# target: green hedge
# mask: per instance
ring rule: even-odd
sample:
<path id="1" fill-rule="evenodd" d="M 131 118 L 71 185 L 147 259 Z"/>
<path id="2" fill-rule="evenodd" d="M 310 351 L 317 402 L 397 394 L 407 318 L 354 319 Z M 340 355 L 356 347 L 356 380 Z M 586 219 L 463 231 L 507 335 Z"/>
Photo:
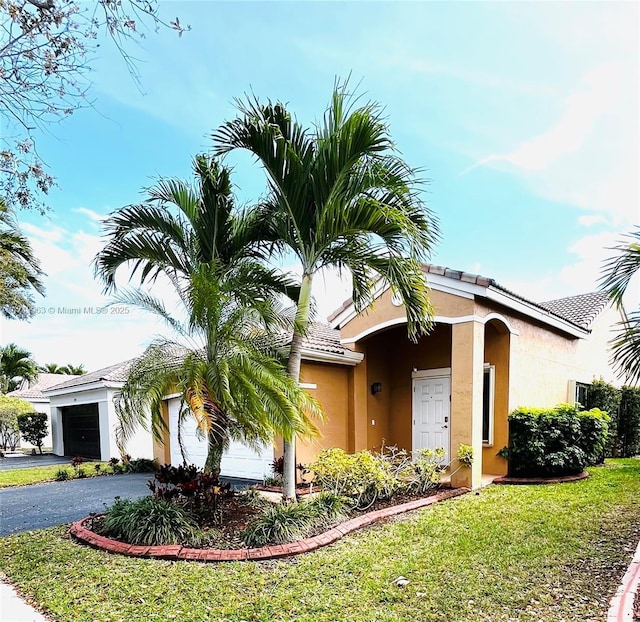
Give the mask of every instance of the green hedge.
<path id="1" fill-rule="evenodd" d="M 509 416 L 509 444 L 507 455 L 509 462 L 509 475 L 515 477 L 546 477 L 579 474 L 587 466 L 600 462 L 607 440 L 609 416 L 599 409 L 580 411 L 577 407 L 566 404 L 561 404 L 552 409 L 519 408 Z"/>

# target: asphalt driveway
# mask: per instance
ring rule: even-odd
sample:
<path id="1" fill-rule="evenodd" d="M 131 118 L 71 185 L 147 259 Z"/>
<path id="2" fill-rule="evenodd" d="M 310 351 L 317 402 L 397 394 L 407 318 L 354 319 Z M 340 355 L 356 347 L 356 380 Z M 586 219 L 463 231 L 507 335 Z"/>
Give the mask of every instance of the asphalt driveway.
<path id="1" fill-rule="evenodd" d="M 70 458 L 47 453 L 41 455 L 39 454 L 34 455 L 28 454 L 19 454 L 9 455 L 4 458 L 0 458 L 0 471 L 5 470 L 10 470 L 24 468 L 47 466 L 57 464 L 69 464 Z"/>
<path id="2" fill-rule="evenodd" d="M 73 522 L 90 514 L 103 512 L 106 505 L 111 505 L 116 497 L 136 499 L 149 494 L 147 483 L 154 475 L 150 473 L 105 476 L 0 489 L 0 537 L 23 531 L 39 529 Z"/>
<path id="3" fill-rule="evenodd" d="M 115 498 L 136 499 L 151 494 L 146 483 L 154 477 L 152 473 L 113 475 L 38 484 L 0 489 L 0 537 L 23 531 L 33 530 L 70 523 L 85 517 L 92 513 L 103 513 L 106 506 L 113 504 Z M 234 489 L 241 489 L 255 482 L 247 480 L 223 477 L 222 479 L 231 483 Z"/>

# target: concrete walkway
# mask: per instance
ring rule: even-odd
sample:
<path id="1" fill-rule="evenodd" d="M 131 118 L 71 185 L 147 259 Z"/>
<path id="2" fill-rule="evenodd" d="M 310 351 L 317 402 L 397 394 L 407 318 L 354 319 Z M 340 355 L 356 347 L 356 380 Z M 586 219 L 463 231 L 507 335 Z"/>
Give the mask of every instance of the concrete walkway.
<path id="1" fill-rule="evenodd" d="M 20 598 L 12 586 L 4 582 L 0 582 L 0 619 L 3 622 L 49 622 L 49 619 L 44 617 L 41 613 L 37 611 Z"/>

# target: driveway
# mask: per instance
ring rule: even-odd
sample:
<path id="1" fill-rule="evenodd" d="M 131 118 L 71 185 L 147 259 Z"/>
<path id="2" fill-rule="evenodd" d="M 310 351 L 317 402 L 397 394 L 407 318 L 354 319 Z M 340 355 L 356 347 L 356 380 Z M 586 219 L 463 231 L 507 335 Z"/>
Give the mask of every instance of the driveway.
<path id="1" fill-rule="evenodd" d="M 54 464 L 70 464 L 70 458 L 46 453 L 41 455 L 19 454 L 9 455 L 4 458 L 0 458 L 0 471 L 5 470 L 53 465 Z"/>
<path id="2" fill-rule="evenodd" d="M 150 493 L 146 483 L 154 476 L 149 473 L 105 476 L 0 489 L 0 537 L 23 531 L 39 529 L 69 523 L 80 519 L 93 512 L 97 513 L 104 512 L 105 505 L 112 505 L 116 496 L 128 499 L 137 499 Z"/>
<path id="3" fill-rule="evenodd" d="M 124 499 L 135 499 L 151 494 L 146 483 L 154 477 L 152 473 L 105 476 L 0 489 L 0 537 L 23 531 L 33 530 L 70 523 L 85 517 L 92 513 L 104 513 L 105 505 L 111 505 L 117 496 Z M 226 481 L 230 481 L 234 489 L 240 489 L 256 482 L 222 477 Z"/>

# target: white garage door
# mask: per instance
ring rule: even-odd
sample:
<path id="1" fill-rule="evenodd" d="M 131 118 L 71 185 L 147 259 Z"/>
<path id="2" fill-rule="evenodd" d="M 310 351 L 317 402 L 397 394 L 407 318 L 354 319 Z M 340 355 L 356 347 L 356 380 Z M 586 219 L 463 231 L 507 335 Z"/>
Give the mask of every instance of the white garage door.
<path id="1" fill-rule="evenodd" d="M 230 477 L 235 477 L 262 480 L 265 475 L 271 474 L 271 464 L 274 459 L 274 450 L 272 445 L 266 446 L 257 452 L 251 448 L 239 442 L 232 442 L 223 456 L 221 464 L 221 474 Z M 188 462 L 204 468 L 207 452 L 207 445 L 205 440 L 198 437 L 196 430 L 196 422 L 191 418 L 187 418 L 183 421 L 181 435 L 182 441 Z M 170 436 L 171 464 L 176 465 L 182 464 L 183 460 L 178 441 L 178 417 L 180 405 L 180 399 L 174 398 L 168 401 Z"/>

